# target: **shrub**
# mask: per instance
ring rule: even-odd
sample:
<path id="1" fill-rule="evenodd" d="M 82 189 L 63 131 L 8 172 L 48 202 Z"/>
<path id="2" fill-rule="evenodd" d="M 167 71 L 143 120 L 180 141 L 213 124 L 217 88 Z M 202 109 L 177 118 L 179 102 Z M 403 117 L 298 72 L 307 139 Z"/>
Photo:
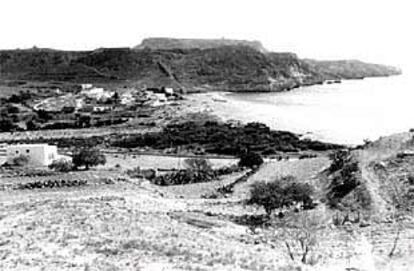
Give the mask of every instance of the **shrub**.
<path id="1" fill-rule="evenodd" d="M 259 167 L 262 163 L 263 165 L 263 160 L 261 156 L 257 153 L 253 152 L 246 152 L 240 156 L 240 159 L 238 165 L 241 167 L 245 167 L 254 168 Z"/>
<path id="2" fill-rule="evenodd" d="M 301 203 L 306 210 L 314 207 L 312 196 L 313 192 L 313 187 L 308 184 L 304 184 L 295 182 L 295 178 L 292 176 L 287 176 L 285 177 L 279 178 L 271 182 L 260 182 L 253 184 L 250 198 L 247 203 L 250 204 L 256 204 L 264 207 L 265 211 L 269 216 L 274 209 L 285 207 L 288 207 L 296 203 Z"/>
<path id="3" fill-rule="evenodd" d="M 341 169 L 345 166 L 344 165 L 351 161 L 352 157 L 350 151 L 348 150 L 340 150 L 333 152 L 329 157 L 332 162 L 331 163 L 329 170 L 331 173 Z"/>
<path id="4" fill-rule="evenodd" d="M 49 168 L 54 170 L 58 172 L 67 172 L 71 171 L 74 167 L 73 163 L 72 162 L 65 159 L 59 159 L 61 160 L 57 160 L 53 161 L 51 165 L 49 165 Z"/>
<path id="5" fill-rule="evenodd" d="M 12 160 L 12 165 L 15 166 L 21 167 L 26 166 L 28 165 L 29 161 L 30 160 L 28 156 L 22 155 L 21 155 L 14 157 Z"/>
<path id="6" fill-rule="evenodd" d="M 77 168 L 83 166 L 84 166 L 87 171 L 91 166 L 104 165 L 106 162 L 106 157 L 97 149 L 90 148 L 85 148 L 75 152 L 73 156 L 73 163 L 76 169 Z"/>

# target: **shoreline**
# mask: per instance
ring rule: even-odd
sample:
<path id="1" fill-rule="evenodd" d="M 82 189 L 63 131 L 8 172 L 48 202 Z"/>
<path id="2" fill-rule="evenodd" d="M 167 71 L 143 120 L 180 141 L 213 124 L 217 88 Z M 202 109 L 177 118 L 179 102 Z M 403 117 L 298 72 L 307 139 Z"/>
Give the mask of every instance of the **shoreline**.
<path id="1" fill-rule="evenodd" d="M 300 135 L 302 140 L 307 138 L 327 143 L 332 143 L 355 147 L 362 145 L 367 140 L 374 141 L 381 137 L 408 131 L 412 125 L 406 121 L 393 122 L 391 118 L 406 115 L 404 110 L 405 106 L 404 100 L 398 97 L 404 97 L 404 90 L 408 90 L 407 78 L 402 76 L 393 77 L 370 78 L 350 80 L 343 80 L 341 84 L 328 84 L 302 87 L 290 91 L 270 93 L 266 92 L 254 93 L 217 91 L 204 93 L 195 93 L 185 95 L 187 105 L 193 107 L 193 111 L 207 112 L 217 117 L 223 121 L 233 121 L 242 123 L 255 122 L 260 122 L 269 126 L 272 130 L 287 131 Z M 382 114 L 376 109 L 381 107 L 383 103 L 390 100 L 395 99 L 395 104 L 404 103 L 398 108 L 403 115 L 392 112 Z M 361 102 L 365 96 L 373 102 L 374 106 L 366 105 Z M 394 94 L 387 90 L 403 89 L 400 96 L 399 92 Z M 353 94 L 361 96 L 354 99 L 348 100 Z M 330 99 L 319 101 L 319 97 Z M 322 117 L 319 123 L 318 117 Z M 391 125 L 383 125 L 391 122 Z M 378 93 L 380 98 L 375 97 Z M 325 115 L 315 115 L 316 113 Z"/>

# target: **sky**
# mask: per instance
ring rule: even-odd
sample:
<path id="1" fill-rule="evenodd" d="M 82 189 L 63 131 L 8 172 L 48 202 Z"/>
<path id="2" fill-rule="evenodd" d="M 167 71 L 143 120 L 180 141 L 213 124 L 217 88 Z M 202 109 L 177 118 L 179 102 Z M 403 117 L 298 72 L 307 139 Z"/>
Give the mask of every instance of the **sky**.
<path id="1" fill-rule="evenodd" d="M 414 22 L 413 8 L 410 0 L 256 0 L 134 0 L 0 0 L 0 49 L 30 48 L 34 46 L 70 50 L 87 50 L 102 47 L 131 47 L 140 43 L 143 38 L 152 37 L 196 38 L 222 38 L 258 40 L 269 50 L 281 52 L 294 52 L 303 58 L 330 59 L 358 59 L 371 62 L 400 66 L 403 70 L 414 70 L 414 65 L 410 63 L 414 60 L 413 49 L 414 43 L 412 39 Z"/>

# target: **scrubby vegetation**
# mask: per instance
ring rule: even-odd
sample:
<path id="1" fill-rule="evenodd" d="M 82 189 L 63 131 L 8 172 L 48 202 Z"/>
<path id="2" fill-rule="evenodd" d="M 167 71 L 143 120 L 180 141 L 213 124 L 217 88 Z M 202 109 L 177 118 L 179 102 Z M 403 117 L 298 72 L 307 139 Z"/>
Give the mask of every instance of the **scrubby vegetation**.
<path id="1" fill-rule="evenodd" d="M 47 180 L 43 181 L 37 181 L 26 183 L 22 183 L 17 185 L 14 189 L 17 190 L 35 189 L 50 188 L 58 188 L 65 187 L 82 186 L 87 185 L 87 180 Z"/>
<path id="2" fill-rule="evenodd" d="M 176 185 L 196 183 L 207 182 L 215 180 L 220 176 L 230 174 L 236 172 L 240 170 L 240 168 L 236 166 L 226 167 L 215 169 L 212 168 L 208 160 L 204 159 L 188 159 L 184 161 L 187 164 L 186 169 L 180 170 L 170 173 L 158 176 L 150 179 L 152 183 L 163 186 L 172 185 Z"/>
<path id="3" fill-rule="evenodd" d="M 305 209 L 309 209 L 314 207 L 312 196 L 314 192 L 312 185 L 297 182 L 294 177 L 290 176 L 285 177 L 279 178 L 271 182 L 260 182 L 252 184 L 251 195 L 247 203 L 250 204 L 255 204 L 263 207 L 269 216 L 275 209 L 286 207 L 289 207 L 295 204 L 300 204 Z"/>
<path id="4" fill-rule="evenodd" d="M 150 147 L 157 149 L 165 149 L 174 146 L 181 146 L 188 147 L 196 145 L 202 146 L 207 153 L 213 153 L 227 155 L 240 155 L 246 153 L 246 151 L 269 154 L 274 154 L 278 152 L 297 152 L 303 150 L 308 150 L 321 151 L 340 148 L 338 145 L 308 140 L 302 140 L 296 135 L 292 133 L 283 131 L 273 131 L 264 124 L 258 123 L 251 123 L 244 125 L 236 126 L 229 123 L 221 123 L 213 121 L 203 122 L 186 122 L 178 124 L 171 124 L 164 128 L 162 132 L 158 132 L 125 136 L 121 138 L 117 138 L 112 141 L 112 146 L 125 148 Z"/>
<path id="5" fill-rule="evenodd" d="M 49 165 L 49 168 L 54 170 L 58 172 L 68 172 L 75 168 L 74 167 L 73 163 L 64 159 L 59 159 L 61 160 L 57 160 L 53 161 L 51 165 Z"/>
<path id="6" fill-rule="evenodd" d="M 330 182 L 326 196 L 330 206 L 334 208 L 350 208 L 354 210 L 360 207 L 367 208 L 371 203 L 370 195 L 361 181 L 361 172 L 358 161 L 349 150 L 341 150 L 332 154 L 331 157 L 332 162 L 328 171 L 330 175 Z M 352 194 L 352 199 L 347 198 L 347 195 Z"/>

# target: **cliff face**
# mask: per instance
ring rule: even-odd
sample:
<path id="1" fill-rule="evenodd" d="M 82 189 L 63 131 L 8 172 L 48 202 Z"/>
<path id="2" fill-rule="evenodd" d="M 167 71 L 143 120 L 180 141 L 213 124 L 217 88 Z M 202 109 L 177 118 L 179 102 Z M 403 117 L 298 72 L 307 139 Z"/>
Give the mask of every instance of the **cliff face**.
<path id="1" fill-rule="evenodd" d="M 331 62 L 304 60 L 299 59 L 295 54 L 287 53 L 263 53 L 260 47 L 232 44 L 237 41 L 228 41 L 231 45 L 222 46 L 222 39 L 219 43 L 209 41 L 203 48 L 156 49 L 146 46 L 142 49 L 119 48 L 105 49 L 100 49 L 92 51 L 60 51 L 40 49 L 0 51 L 0 80 L 69 81 L 73 82 L 110 83 L 132 84 L 138 87 L 153 87 L 170 86 L 188 91 L 218 90 L 229 91 L 281 91 L 304 85 L 309 85 L 321 82 L 326 79 L 339 78 L 358 78 L 368 76 L 381 76 L 397 74 L 398 70 L 389 67 L 358 62 Z M 144 41 L 143 44 L 157 44 L 153 39 L 148 42 Z M 198 42 L 190 42 L 195 47 Z"/>

